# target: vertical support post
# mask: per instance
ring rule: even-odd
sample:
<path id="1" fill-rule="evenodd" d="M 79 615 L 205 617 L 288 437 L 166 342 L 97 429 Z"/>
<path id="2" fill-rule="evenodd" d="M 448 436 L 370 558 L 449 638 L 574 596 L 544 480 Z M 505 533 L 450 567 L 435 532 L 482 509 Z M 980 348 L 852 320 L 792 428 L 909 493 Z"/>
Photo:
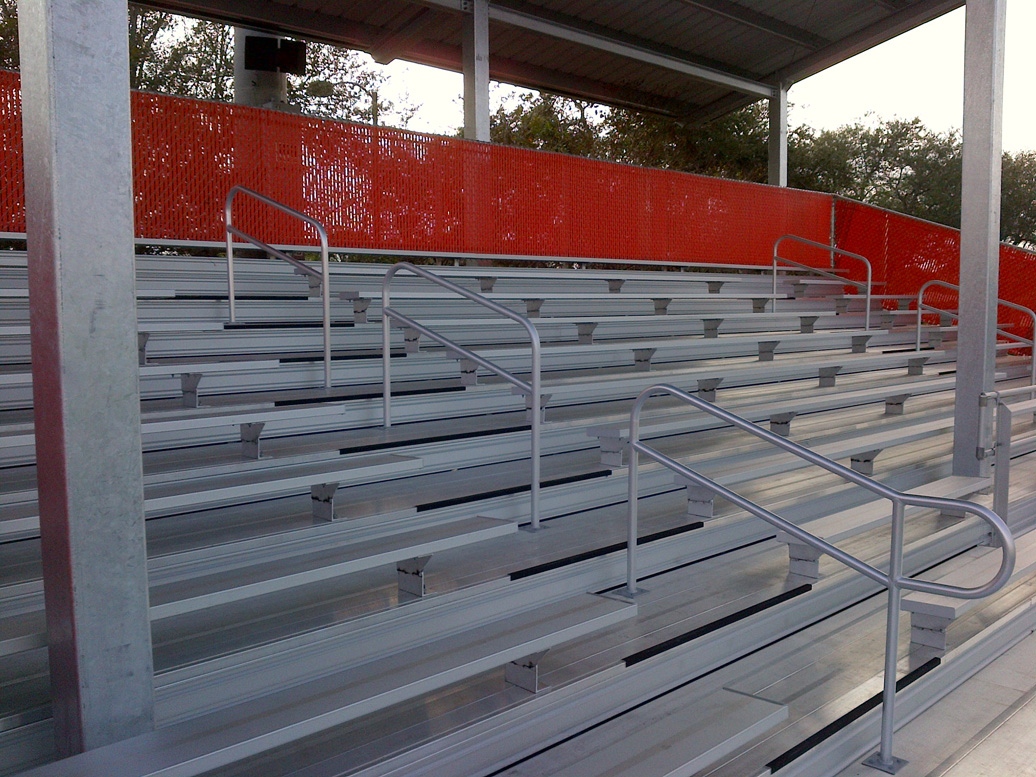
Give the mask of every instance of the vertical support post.
<path id="1" fill-rule="evenodd" d="M 769 154 L 768 183 L 774 186 L 787 187 L 788 183 L 788 88 L 782 83 L 775 90 L 769 102 L 769 127 L 768 150 Z"/>
<path id="2" fill-rule="evenodd" d="M 147 587 L 136 329 L 127 7 L 125 0 L 20 0 L 18 5 L 22 90 L 30 313 L 41 541 L 53 717 L 58 755 L 67 756 L 146 732 L 153 727 L 153 670 Z"/>
<path id="3" fill-rule="evenodd" d="M 895 501 L 892 509 L 890 563 L 888 585 L 888 602 L 882 710 L 881 742 L 879 751 L 864 761 L 866 765 L 894 775 L 908 762 L 893 755 L 894 710 L 897 679 L 899 624 L 901 609 L 901 590 L 898 583 L 902 575 L 903 550 L 904 506 L 900 501 Z"/>
<path id="4" fill-rule="evenodd" d="M 465 0 L 463 6 L 466 12 L 463 34 L 464 120 L 464 135 L 466 139 L 488 142 L 490 137 L 489 76 L 489 17 L 488 0 Z"/>
<path id="5" fill-rule="evenodd" d="M 639 462 L 639 435 L 640 413 L 643 402 L 643 398 L 638 398 L 631 413 L 628 448 L 628 528 L 627 551 L 627 580 L 626 595 L 635 596 L 638 592 L 636 558 L 638 531 Z"/>
<path id="6" fill-rule="evenodd" d="M 961 236 L 958 356 L 953 473 L 965 476 L 982 476 L 988 473 L 989 461 L 978 459 L 976 452 L 989 447 L 991 407 L 980 406 L 980 394 L 992 390 L 994 380 L 998 284 L 1002 135 L 1002 116 L 1006 2 L 1002 0 L 968 0 L 966 8 Z"/>

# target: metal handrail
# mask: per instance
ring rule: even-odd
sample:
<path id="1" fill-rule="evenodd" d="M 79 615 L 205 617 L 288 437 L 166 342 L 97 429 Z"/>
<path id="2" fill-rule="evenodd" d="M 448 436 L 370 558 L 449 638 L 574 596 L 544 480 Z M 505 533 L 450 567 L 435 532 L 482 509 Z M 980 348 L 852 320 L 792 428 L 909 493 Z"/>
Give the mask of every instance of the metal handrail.
<path id="1" fill-rule="evenodd" d="M 1031 351 L 1031 363 L 1030 376 L 1032 384 L 1036 384 L 1036 337 L 1036 313 L 1031 309 L 997 297 L 997 305 L 1022 312 L 1029 316 L 1033 324 L 1033 341 L 997 327 L 996 331 L 998 336 L 1029 347 Z M 956 315 L 950 311 L 924 304 L 923 300 L 925 292 L 932 286 L 938 286 L 960 293 L 959 285 L 935 279 L 926 282 L 919 290 L 916 303 L 917 311 L 917 320 L 916 349 L 920 351 L 921 329 L 922 317 L 924 312 Z"/>
<path id="2" fill-rule="evenodd" d="M 1010 474 L 1012 451 L 1012 429 L 1014 408 L 1004 400 L 1009 397 L 1028 395 L 1030 399 L 1036 398 L 1036 380 L 1032 385 L 992 391 L 980 393 L 980 401 L 985 407 L 992 403 L 996 408 L 994 442 L 992 452 L 980 449 L 981 459 L 992 453 L 993 459 L 993 491 L 994 495 L 993 508 L 998 515 L 1008 516 L 1009 504 Z"/>
<path id="3" fill-rule="evenodd" d="M 225 229 L 227 260 L 229 310 L 229 320 L 233 324 L 236 320 L 233 243 L 233 238 L 237 237 L 263 250 L 270 256 L 286 261 L 302 273 L 319 279 L 321 284 L 323 313 L 323 336 L 324 384 L 326 389 L 331 389 L 331 346 L 329 260 L 328 237 L 324 226 L 315 219 L 244 186 L 234 185 L 228 192 L 225 202 Z M 254 237 L 233 226 L 232 217 L 232 203 L 239 192 L 303 221 L 316 229 L 320 241 L 321 255 L 321 271 L 317 271 L 313 267 Z"/>
<path id="4" fill-rule="evenodd" d="M 531 477 L 530 500 L 531 529 L 538 530 L 540 525 L 541 391 L 541 349 L 538 331 L 527 318 L 483 296 L 444 279 L 427 270 L 407 262 L 398 262 L 386 272 L 382 286 L 382 314 L 383 422 L 384 427 L 391 427 L 391 383 L 390 320 L 403 323 L 423 335 L 439 343 L 455 354 L 462 356 L 489 370 L 517 388 L 527 396 L 531 415 Z M 390 287 L 393 279 L 400 270 L 406 270 L 522 325 L 530 337 L 531 347 L 531 373 L 529 381 L 524 381 L 506 370 L 481 357 L 476 353 L 431 330 L 390 307 Z"/>
<path id="5" fill-rule="evenodd" d="M 630 413 L 628 496 L 627 591 L 631 596 L 637 594 L 636 548 L 637 542 L 638 460 L 641 453 L 683 477 L 716 494 L 885 587 L 889 593 L 886 638 L 881 743 L 880 750 L 868 762 L 887 771 L 893 767 L 892 745 L 901 590 L 908 590 L 975 600 L 996 592 L 1009 580 L 1015 562 L 1015 544 L 1009 528 L 999 515 L 983 506 L 967 501 L 910 494 L 898 491 L 758 426 L 707 401 L 691 395 L 671 385 L 658 384 L 641 391 Z M 648 446 L 639 440 L 641 409 L 651 396 L 673 396 L 717 418 L 887 499 L 892 502 L 890 559 L 887 573 L 857 558 Z M 909 578 L 903 575 L 903 540 L 905 509 L 907 505 L 976 515 L 990 525 L 1002 552 L 1001 566 L 996 576 L 985 585 L 968 588 Z"/>
<path id="6" fill-rule="evenodd" d="M 773 249 L 772 272 L 772 291 L 775 296 L 777 292 L 777 265 L 779 261 L 798 268 L 808 270 L 822 276 L 838 280 L 845 284 L 854 286 L 865 291 L 865 331 L 870 329 L 871 300 L 872 296 L 872 266 L 870 261 L 861 255 L 841 249 L 836 246 L 826 244 L 804 238 L 791 234 L 784 234 L 775 241 Z M 866 281 L 855 281 L 827 271 L 804 264 L 779 256 L 779 247 L 785 241 L 790 241 L 824 250 L 833 255 L 843 256 L 861 261 L 866 269 Z"/>

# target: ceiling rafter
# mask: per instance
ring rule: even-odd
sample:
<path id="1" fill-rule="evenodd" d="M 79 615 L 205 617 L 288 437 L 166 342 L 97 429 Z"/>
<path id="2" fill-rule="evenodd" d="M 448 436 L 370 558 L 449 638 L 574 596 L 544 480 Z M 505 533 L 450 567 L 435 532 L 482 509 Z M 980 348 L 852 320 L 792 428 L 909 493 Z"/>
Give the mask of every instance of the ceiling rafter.
<path id="1" fill-rule="evenodd" d="M 775 37 L 783 39 L 800 46 L 813 50 L 823 48 L 831 43 L 828 39 L 804 29 L 751 9 L 730 0 L 678 0 L 683 4 L 727 19 Z"/>
<path id="2" fill-rule="evenodd" d="M 431 27 L 437 24 L 440 18 L 434 9 L 427 7 L 417 9 L 403 24 L 387 33 L 371 46 L 370 53 L 373 59 L 381 65 L 388 64 L 405 52 L 409 45 L 416 41 Z"/>
<path id="3" fill-rule="evenodd" d="M 666 47 L 571 17 L 545 11 L 540 7 L 514 0 L 490 3 L 489 14 L 492 21 L 510 25 L 680 73 L 686 76 L 760 97 L 771 97 L 775 88 L 745 74 L 736 72 L 718 63 L 694 59 Z M 455 10 L 462 6 L 457 0 L 419 0 L 423 5 L 434 5 Z"/>

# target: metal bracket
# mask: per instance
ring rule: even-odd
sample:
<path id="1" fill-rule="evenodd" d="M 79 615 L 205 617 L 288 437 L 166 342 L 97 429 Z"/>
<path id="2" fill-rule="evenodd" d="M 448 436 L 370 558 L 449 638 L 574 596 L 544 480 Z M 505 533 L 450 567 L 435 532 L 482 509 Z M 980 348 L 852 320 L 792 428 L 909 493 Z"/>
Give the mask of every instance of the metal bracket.
<path id="1" fill-rule="evenodd" d="M 240 435 L 242 446 L 242 455 L 247 458 L 256 459 L 261 458 L 261 435 L 265 426 L 265 422 L 253 422 L 240 424 Z"/>
<path id="2" fill-rule="evenodd" d="M 926 363 L 930 357 L 926 356 L 908 360 L 908 375 L 913 376 L 922 375 Z"/>
<path id="3" fill-rule="evenodd" d="M 707 281 L 708 293 L 713 294 L 720 294 L 722 287 L 726 282 L 721 280 L 714 280 L 712 281 Z"/>
<path id="4" fill-rule="evenodd" d="M 511 662 L 505 666 L 505 682 L 533 693 L 540 691 L 538 680 L 538 665 L 548 651 L 544 650 L 519 660 Z"/>
<path id="5" fill-rule="evenodd" d="M 836 384 L 836 377 L 843 367 L 840 365 L 837 366 L 823 367 L 819 369 L 819 387 L 834 387 Z"/>
<path id="6" fill-rule="evenodd" d="M 893 756 L 890 763 L 883 762 L 880 752 L 872 755 L 862 762 L 863 765 L 894 775 L 902 769 L 908 763 L 906 760 Z"/>
<path id="7" fill-rule="evenodd" d="M 311 487 L 311 500 L 314 519 L 324 521 L 334 521 L 335 517 L 334 506 L 334 497 L 339 485 L 338 482 L 315 485 Z"/>
<path id="8" fill-rule="evenodd" d="M 987 448 L 980 446 L 976 448 L 976 456 L 977 460 L 982 461 L 986 460 L 988 458 L 994 458 L 996 453 L 996 448 L 994 447 Z"/>
<path id="9" fill-rule="evenodd" d="M 619 293 L 621 290 L 625 282 L 625 279 L 607 279 L 608 287 L 610 293 Z"/>
<path id="10" fill-rule="evenodd" d="M 762 297 L 764 298 L 753 298 L 752 300 L 754 313 L 765 313 L 767 305 L 771 300 L 768 298 Z"/>
<path id="11" fill-rule="evenodd" d="M 800 316 L 800 334 L 813 334 L 816 321 L 818 320 L 819 316 Z"/>
<path id="12" fill-rule="evenodd" d="M 601 455 L 601 465 L 608 467 L 622 467 L 626 466 L 628 445 L 629 441 L 624 437 L 600 436 L 598 438 Z"/>
<path id="13" fill-rule="evenodd" d="M 353 317 L 354 323 L 368 323 L 368 317 L 367 313 L 370 303 L 370 298 L 362 297 L 352 299 L 353 307 Z"/>
<path id="14" fill-rule="evenodd" d="M 760 341 L 758 344 L 758 360 L 762 362 L 769 362 L 774 360 L 774 352 L 781 342 L 778 340 L 771 341 Z"/>
<path id="15" fill-rule="evenodd" d="M 851 351 L 853 353 L 866 353 L 868 344 L 872 336 L 870 335 L 854 335 L 851 340 L 852 344 Z"/>
<path id="16" fill-rule="evenodd" d="M 461 383 L 465 386 L 476 386 L 478 381 L 477 376 L 478 364 L 469 358 L 461 356 L 458 360 L 460 368 Z"/>
<path id="17" fill-rule="evenodd" d="M 819 559 L 822 552 L 811 546 L 792 542 L 787 544 L 789 557 L 789 573 L 814 580 L 819 579 Z"/>
<path id="18" fill-rule="evenodd" d="M 180 376 L 181 380 L 182 402 L 183 407 L 188 408 L 195 408 L 199 407 L 198 387 L 203 373 L 182 373 Z"/>
<path id="19" fill-rule="evenodd" d="M 724 319 L 720 318 L 711 318 L 707 319 L 703 319 L 702 322 L 704 333 L 704 337 L 708 339 L 713 339 L 718 337 L 718 329 L 722 324 Z"/>
<path id="20" fill-rule="evenodd" d="M 421 334 L 414 328 L 407 326 L 403 326 L 403 331 L 405 348 L 405 352 L 409 354 L 418 353 L 420 350 L 420 344 Z"/>
<path id="21" fill-rule="evenodd" d="M 542 298 L 539 299 L 535 298 L 524 299 L 526 306 L 526 314 L 528 318 L 536 318 L 540 317 L 540 312 L 544 302 Z"/>
<path id="22" fill-rule="evenodd" d="M 666 315 L 668 311 L 668 308 L 671 302 L 671 298 L 653 298 L 654 311 L 656 315 Z"/>
<path id="23" fill-rule="evenodd" d="M 851 469 L 864 475 L 872 476 L 874 472 L 874 459 L 881 453 L 882 449 L 877 449 L 857 454 L 851 458 Z"/>
<path id="24" fill-rule="evenodd" d="M 147 364 L 147 345 L 151 334 L 147 332 L 138 332 L 137 338 L 138 350 L 138 365 L 143 365 Z"/>
<path id="25" fill-rule="evenodd" d="M 691 518 L 703 520 L 710 520 L 714 514 L 714 503 L 715 495 L 712 490 L 693 484 L 688 484 L 686 488 L 687 502 L 686 515 Z"/>
<path id="26" fill-rule="evenodd" d="M 308 287 L 308 296 L 312 298 L 321 296 L 322 278 L 311 275 L 307 273 Z M 300 272 L 297 269 L 296 272 Z"/>
<path id="27" fill-rule="evenodd" d="M 912 396 L 909 394 L 902 394 L 886 398 L 885 403 L 885 415 L 903 415 L 905 412 L 905 402 Z"/>
<path id="28" fill-rule="evenodd" d="M 497 280 L 497 278 L 492 276 L 479 276 L 480 291 L 483 293 L 492 293 L 494 287 Z"/>
<path id="29" fill-rule="evenodd" d="M 646 348 L 644 349 L 634 349 L 634 366 L 637 371 L 651 371 L 651 360 L 657 349 L 653 348 Z"/>
<path id="30" fill-rule="evenodd" d="M 596 322 L 577 323 L 578 343 L 582 345 L 591 345 L 594 341 L 593 336 L 594 332 L 598 325 Z"/>
<path id="31" fill-rule="evenodd" d="M 553 394 L 540 394 L 540 424 L 546 424 L 546 417 L 547 405 Z M 525 400 L 526 414 L 531 424 L 532 402 L 530 394 L 524 394 Z"/>
<path id="32" fill-rule="evenodd" d="M 716 390 L 722 382 L 723 378 L 713 378 L 709 379 L 699 379 L 697 382 L 698 387 L 697 392 L 698 397 L 707 401 L 712 402 L 716 402 Z"/>
<path id="33" fill-rule="evenodd" d="M 399 592 L 422 598 L 426 594 L 424 570 L 431 557 L 430 555 L 397 562 L 397 579 Z"/>
<path id="34" fill-rule="evenodd" d="M 797 414 L 797 412 L 791 411 L 772 415 L 769 420 L 770 426 L 770 431 L 776 434 L 786 437 L 790 435 L 790 428 L 791 422 Z"/>

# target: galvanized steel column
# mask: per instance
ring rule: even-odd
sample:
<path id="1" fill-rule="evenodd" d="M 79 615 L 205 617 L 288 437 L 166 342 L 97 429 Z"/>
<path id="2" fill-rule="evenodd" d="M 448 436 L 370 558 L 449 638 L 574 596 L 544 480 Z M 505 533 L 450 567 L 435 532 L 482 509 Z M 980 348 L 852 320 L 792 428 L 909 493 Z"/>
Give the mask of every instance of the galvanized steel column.
<path id="1" fill-rule="evenodd" d="M 788 89 L 781 84 L 770 99 L 768 109 L 769 121 L 768 154 L 769 154 L 768 181 L 770 185 L 785 187 L 788 185 Z"/>
<path id="2" fill-rule="evenodd" d="M 153 716 L 153 677 L 147 589 L 137 363 L 127 11 L 126 0 L 19 0 L 19 12 L 34 401 L 44 584 L 54 720 L 59 754 L 70 755 L 150 730 Z"/>
<path id="3" fill-rule="evenodd" d="M 953 471 L 957 475 L 975 476 L 988 473 L 988 460 L 979 458 L 976 452 L 989 446 L 990 424 L 989 409 L 980 407 L 979 394 L 993 388 L 994 378 L 998 286 L 1004 56 L 1006 0 L 968 0 L 966 14 L 961 235 L 958 354 Z"/>
<path id="4" fill-rule="evenodd" d="M 489 77 L 489 0 L 465 0 L 464 7 L 467 12 L 464 22 L 463 51 L 464 99 L 464 138 L 488 142 L 490 138 Z"/>

